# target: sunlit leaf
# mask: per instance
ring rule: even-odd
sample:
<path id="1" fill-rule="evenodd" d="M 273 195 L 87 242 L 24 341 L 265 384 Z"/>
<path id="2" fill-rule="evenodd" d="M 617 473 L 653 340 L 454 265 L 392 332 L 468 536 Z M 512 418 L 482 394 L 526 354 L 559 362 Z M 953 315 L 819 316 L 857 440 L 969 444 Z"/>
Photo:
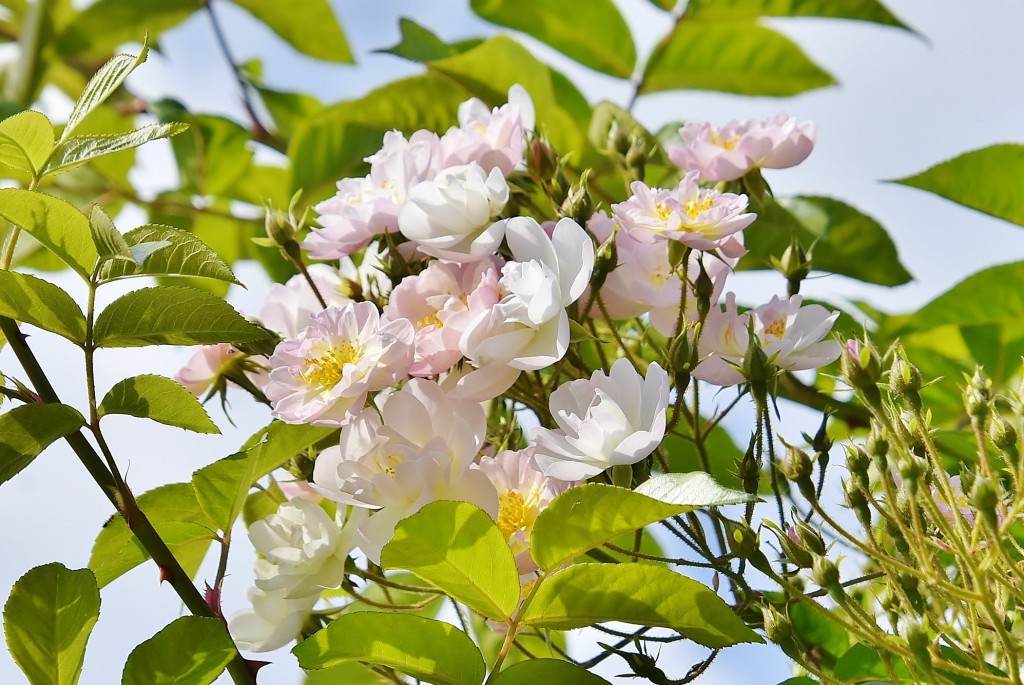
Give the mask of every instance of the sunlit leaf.
<path id="1" fill-rule="evenodd" d="M 35 403 L 15 407 L 0 416 L 0 484 L 4 483 L 22 470 L 52 442 L 79 429 L 85 424 L 85 420 L 78 411 L 68 405 L 45 403 Z"/>
<path id="2" fill-rule="evenodd" d="M 176 483 L 152 489 L 138 497 L 138 504 L 160 536 L 190 577 L 195 575 L 214 536 L 215 527 L 202 511 L 189 483 Z M 144 546 L 133 534 L 120 514 L 115 514 L 104 526 L 97 537 L 90 557 L 89 566 L 95 573 L 99 586 L 103 587 L 150 558 Z M 155 567 L 153 573 L 154 580 L 157 574 Z"/>
<path id="3" fill-rule="evenodd" d="M 583 627 L 606 621 L 617 621 L 639 625 L 669 628 L 698 643 L 711 648 L 720 648 L 743 642 L 764 642 L 732 610 L 715 592 L 696 581 L 662 567 L 638 564 L 599 564 L 586 563 L 572 565 L 544 579 L 519 620 L 526 625 L 565 630 Z"/>
<path id="4" fill-rule="evenodd" d="M 143 418 L 201 433 L 220 433 L 197 398 L 182 386 L 171 379 L 156 375 L 142 375 L 122 380 L 114 385 L 102 400 L 99 409 L 99 415 L 122 414 Z"/>
<path id="5" fill-rule="evenodd" d="M 889 286 L 901 285 L 910 281 L 912 277 L 900 260 L 894 243 L 884 228 L 873 218 L 838 200 L 815 196 L 798 196 L 767 203 L 752 226 L 744 233 L 745 245 L 750 252 L 740 261 L 740 268 L 774 268 L 770 258 L 780 259 L 795 233 L 800 245 L 811 254 L 812 270 L 844 275 L 864 282 Z"/>
<path id="6" fill-rule="evenodd" d="M 231 0 L 250 13 L 291 46 L 303 54 L 323 60 L 352 64 L 354 59 L 345 36 L 328 0 L 303 0 L 297 3 L 274 0 Z"/>
<path id="7" fill-rule="evenodd" d="M 239 283 L 230 269 L 220 258 L 217 253 L 196 236 L 188 232 L 171 227 L 150 224 L 138 227 L 128 232 L 123 237 L 136 261 L 134 265 L 129 263 L 111 262 L 100 269 L 99 276 L 104 281 L 136 276 L 176 276 L 206 278 L 232 283 Z"/>
<path id="8" fill-rule="evenodd" d="M 476 647 L 467 635 L 450 624 L 414 615 L 371 612 L 345 614 L 291 650 L 305 670 L 328 668 L 346 662 L 356 661 L 387 666 L 425 682 L 440 685 L 480 685 L 486 673 L 484 662 Z"/>
<path id="9" fill-rule="evenodd" d="M 969 152 L 930 168 L 918 174 L 895 180 L 893 182 L 927 191 L 987 214 L 1024 226 L 1024 194 L 1019 192 L 1018 179 L 1024 176 L 1024 144 L 1001 144 Z"/>
<path id="10" fill-rule="evenodd" d="M 646 67 L 640 91 L 646 93 L 680 89 L 710 90 L 749 95 L 784 96 L 793 95 L 836 83 L 832 76 L 808 58 L 798 46 L 780 33 L 751 21 L 712 22 L 708 21 L 683 21 L 656 47 Z"/>
<path id="11" fill-rule="evenodd" d="M 85 279 L 89 278 L 98 256 L 87 216 L 65 201 L 39 192 L 13 188 L 2 188 L 0 192 L 0 216 L 26 231 Z"/>
<path id="12" fill-rule="evenodd" d="M 683 17 L 732 21 L 741 18 L 755 18 L 761 16 L 784 17 L 823 17 L 855 20 L 891 26 L 907 30 L 912 30 L 894 15 L 883 5 L 875 0 L 689 0 Z"/>
<path id="13" fill-rule="evenodd" d="M 249 322 L 224 300 L 208 293 L 190 288 L 163 286 L 132 291 L 120 297 L 105 308 L 97 318 L 94 332 L 97 345 L 104 347 L 125 347 L 167 344 L 185 345 L 230 342 L 252 342 L 266 337 L 265 330 Z"/>
<path id="14" fill-rule="evenodd" d="M 95 577 L 89 569 L 70 570 L 57 562 L 31 569 L 16 582 L 4 607 L 3 628 L 11 655 L 32 685 L 76 685 L 81 673 L 87 643 L 99 615 L 100 597 Z"/>
<path id="15" fill-rule="evenodd" d="M 59 144 L 46 166 L 44 173 L 49 174 L 61 173 L 99 157 L 135 148 L 152 141 L 173 136 L 183 132 L 188 128 L 187 124 L 173 123 L 169 124 L 155 124 L 124 133 L 117 134 L 80 136 L 69 138 Z"/>
<path id="16" fill-rule="evenodd" d="M 125 665 L 121 685 L 208 685 L 214 681 L 235 655 L 234 645 L 226 630 L 225 623 L 219 619 L 194 616 L 183 616 L 173 621 L 151 638 L 138 645 L 130 654 Z"/>
<path id="17" fill-rule="evenodd" d="M 542 0 L 471 0 L 471 7 L 476 14 L 493 23 L 524 32 L 545 43 L 582 64 L 598 71 L 622 78 L 628 78 L 632 75 L 636 60 L 636 51 L 629 28 L 615 4 L 610 0 L 591 0 L 581 3 L 549 2 Z"/>
<path id="18" fill-rule="evenodd" d="M 667 493 L 677 498 L 672 502 L 660 501 L 645 494 L 618 487 L 593 483 L 569 489 L 554 499 L 536 520 L 531 539 L 531 554 L 541 569 L 550 570 L 568 562 L 587 551 L 652 523 L 703 507 L 748 500 L 745 494 L 719 487 L 707 474 L 677 474 L 682 480 L 682 484 L 677 480 L 660 489 L 657 484 L 652 488 L 659 495 Z M 696 480 L 699 476 L 705 476 L 698 485 Z M 682 501 L 689 496 L 694 501 Z M 687 488 L 687 483 L 698 486 Z"/>
<path id="19" fill-rule="evenodd" d="M 425 62 L 459 54 L 480 44 L 482 39 L 471 39 L 450 44 L 445 42 L 428 29 L 407 18 L 403 17 L 399 21 L 399 26 L 402 38 L 398 44 L 389 48 L 374 51 L 402 57 L 417 62 Z"/>
<path id="20" fill-rule="evenodd" d="M 1011 321 L 1020 321 L 1024 316 L 1024 290 L 1021 286 L 1024 281 L 1024 261 L 987 268 L 966 278 L 919 309 L 911 318 L 907 327 L 912 330 L 926 330 L 948 324 L 963 326 L 973 326 Z"/>
<path id="21" fill-rule="evenodd" d="M 493 685 L 533 685 L 541 683 L 557 683 L 561 685 L 605 685 L 607 681 L 577 665 L 559 659 L 532 659 L 515 664 L 501 671 L 492 681 Z"/>
<path id="22" fill-rule="evenodd" d="M 12 115 L 0 121 L 0 164 L 34 175 L 38 174 L 52 151 L 54 140 L 54 130 L 47 117 L 39 112 L 28 110 Z"/>
<path id="23" fill-rule="evenodd" d="M 84 343 L 87 324 L 80 308 L 64 290 L 40 278 L 12 271 L 0 270 L 0 315 L 22 322 L 30 324 L 62 336 L 78 344 Z"/>
<path id="24" fill-rule="evenodd" d="M 87 84 L 84 91 L 75 103 L 58 142 L 62 144 L 69 139 L 75 129 L 88 114 L 105 101 L 123 82 L 131 72 L 147 59 L 148 47 L 144 45 L 138 56 L 123 54 L 117 55 L 104 64 L 94 75 Z"/>
<path id="25" fill-rule="evenodd" d="M 193 474 L 192 484 L 198 503 L 209 519 L 221 530 L 229 530 L 245 504 L 249 490 L 257 480 L 332 434 L 337 429 L 301 424 L 286 424 L 275 420 L 265 429 L 254 435 L 241 451 L 198 470 Z"/>
<path id="26" fill-rule="evenodd" d="M 519 576 L 511 550 L 504 536 L 488 514 L 468 502 L 438 501 L 427 505 L 397 525 L 394 536 L 385 546 L 381 554 L 381 567 L 406 569 L 425 581 L 431 583 L 458 601 L 495 620 L 509 621 L 520 597 Z"/>

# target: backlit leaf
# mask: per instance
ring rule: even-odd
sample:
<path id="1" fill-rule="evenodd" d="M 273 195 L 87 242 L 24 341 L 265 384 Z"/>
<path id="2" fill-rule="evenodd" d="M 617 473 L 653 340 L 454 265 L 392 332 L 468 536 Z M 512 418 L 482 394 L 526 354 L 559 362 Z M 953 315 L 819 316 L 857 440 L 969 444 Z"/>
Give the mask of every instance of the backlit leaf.
<path id="1" fill-rule="evenodd" d="M 66 404 L 36 403 L 14 407 L 0 416 L 0 484 L 4 483 L 23 469 L 50 444 L 56 440 L 77 430 L 85 424 L 85 420 L 78 411 Z"/>
<path id="2" fill-rule="evenodd" d="M 39 174 L 53 148 L 54 138 L 53 127 L 45 115 L 39 112 L 28 110 L 12 115 L 0 121 L 0 164 L 34 175 Z"/>
<path id="3" fill-rule="evenodd" d="M 299 3 L 276 0 L 231 0 L 250 13 L 291 46 L 303 54 L 323 60 L 352 64 L 354 59 L 345 36 L 328 0 L 303 0 Z"/>
<path id="4" fill-rule="evenodd" d="M 88 217 L 66 201 L 38 192 L 14 188 L 2 188 L 0 192 L 0 216 L 26 231 L 84 278 L 88 279 L 94 267 L 98 254 L 92 238 Z"/>
<path id="5" fill-rule="evenodd" d="M 214 681 L 235 655 L 234 645 L 222 620 L 207 617 L 183 616 L 173 621 L 151 638 L 138 645 L 129 655 L 123 673 L 121 685 L 208 685 Z"/>
<path id="6" fill-rule="evenodd" d="M 196 397 L 175 381 L 158 375 L 142 375 L 122 380 L 114 385 L 102 400 L 99 409 L 99 415 L 121 414 L 144 418 L 200 433 L 221 433 Z"/>
<path id="7" fill-rule="evenodd" d="M 96 158 L 138 147 L 151 141 L 174 136 L 187 130 L 187 124 L 177 123 L 155 124 L 124 133 L 105 135 L 80 136 L 69 138 L 60 143 L 47 164 L 44 173 L 53 174 L 67 171 Z"/>
<path id="8" fill-rule="evenodd" d="M 30 324 L 62 336 L 78 344 L 84 343 L 86 328 L 85 318 L 80 308 L 68 294 L 57 286 L 37 277 L 10 271 L 0 270 L 0 315 L 22 322 Z"/>

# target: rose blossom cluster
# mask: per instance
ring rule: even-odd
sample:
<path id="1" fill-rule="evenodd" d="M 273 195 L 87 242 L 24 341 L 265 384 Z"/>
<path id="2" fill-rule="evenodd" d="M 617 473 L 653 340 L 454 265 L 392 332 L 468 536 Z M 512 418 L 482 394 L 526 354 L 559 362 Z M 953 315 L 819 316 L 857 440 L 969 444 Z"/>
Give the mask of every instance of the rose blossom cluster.
<path id="1" fill-rule="evenodd" d="M 492 110 L 474 98 L 459 107 L 458 125 L 441 136 L 425 131 L 386 134 L 381 150 L 367 158 L 371 171 L 365 178 L 340 180 L 336 196 L 316 206 L 319 224 L 302 243 L 311 259 L 341 260 L 341 268 L 316 264 L 310 270 L 319 299 L 304 278 L 274 288 L 260 312 L 261 321 L 284 338 L 264 364 L 260 385 L 277 420 L 340 428 L 338 442 L 317 454 L 308 485 L 271 515 L 251 525 L 249 535 L 259 553 L 250 609 L 231 618 L 230 630 L 242 646 L 257 652 L 277 648 L 295 637 L 324 591 L 345 581 L 345 563 L 356 550 L 376 565 L 401 520 L 439 499 L 471 502 L 492 516 L 511 547 L 525 585 L 536 570 L 528 547 L 537 516 L 558 494 L 584 480 L 650 458 L 664 438 L 671 391 L 668 364 L 624 358 L 606 360 L 587 379 L 571 377 L 581 360 L 570 355 L 573 326 L 640 318 L 670 338 L 701 329 L 694 376 L 718 384 L 742 383 L 739 367 L 749 343 L 761 344 L 771 362 L 781 369 L 812 368 L 832 360 L 832 343 L 822 341 L 835 317 L 818 307 L 803 307 L 799 297 L 773 302 L 739 315 L 730 294 L 724 311 L 715 306 L 735 263 L 745 252 L 742 233 L 756 221 L 745 196 L 704 187 L 700 170 L 689 170 L 673 188 L 652 188 L 634 181 L 629 198 L 591 216 L 584 227 L 571 218 L 522 216 L 510 201 L 534 124 L 531 100 L 518 85 L 510 91 L 509 103 Z M 495 437 L 488 413 L 529 406 L 540 422 L 514 450 Z M 392 257 L 402 260 L 404 277 L 392 284 L 383 274 Z M 614 260 L 595 265 L 595 246 L 613 246 Z M 350 258 L 364 252 L 358 271 Z"/>

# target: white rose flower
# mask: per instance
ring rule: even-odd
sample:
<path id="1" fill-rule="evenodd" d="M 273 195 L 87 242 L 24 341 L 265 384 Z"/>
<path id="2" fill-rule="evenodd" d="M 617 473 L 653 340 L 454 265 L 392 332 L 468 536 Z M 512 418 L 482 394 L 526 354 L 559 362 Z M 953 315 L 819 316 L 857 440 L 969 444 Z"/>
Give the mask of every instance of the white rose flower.
<path id="1" fill-rule="evenodd" d="M 640 461 L 653 452 L 664 437 L 669 393 L 668 374 L 656 363 L 651 363 L 645 377 L 641 377 L 628 360 L 619 359 L 612 367 L 609 375 L 597 370 L 590 378 L 571 381 L 562 385 L 550 395 L 550 410 L 559 429 L 534 428 L 529 436 L 536 441 L 534 463 L 546 476 L 568 481 L 587 479 L 615 465 L 629 465 Z"/>
<path id="2" fill-rule="evenodd" d="M 263 557 L 263 563 L 258 566 L 257 587 L 265 592 L 284 591 L 287 599 L 318 595 L 322 589 L 339 586 L 343 578 L 346 558 L 355 546 L 355 531 L 365 518 L 365 510 L 354 509 L 348 521 L 333 519 L 316 503 L 296 498 L 280 506 L 277 512 L 250 525 L 248 534 L 255 548 Z M 343 506 L 339 511 L 339 517 L 343 518 L 346 510 Z"/>
<path id="3" fill-rule="evenodd" d="M 503 267 L 499 287 L 502 298 L 492 309 L 480 313 L 468 326 L 460 341 L 463 354 L 477 369 L 459 379 L 455 395 L 465 399 L 485 400 L 496 396 L 512 385 L 521 370 L 540 370 L 558 361 L 567 351 L 570 337 L 568 316 L 564 309 L 579 298 L 588 284 L 594 266 L 594 248 L 589 235 L 571 219 L 565 218 L 557 223 L 550 237 L 533 218 L 516 217 L 506 220 L 505 234 L 514 259 Z"/>
<path id="4" fill-rule="evenodd" d="M 397 220 L 402 234 L 416 243 L 420 251 L 433 256 L 461 263 L 477 261 L 493 254 L 501 244 L 505 223 L 492 221 L 504 208 L 509 198 L 509 187 L 500 169 L 495 168 L 488 174 L 476 163 L 446 168 L 432 180 L 419 183 L 409 191 L 408 200 Z"/>
<path id="5" fill-rule="evenodd" d="M 315 595 L 288 600 L 284 591 L 266 592 L 256 587 L 250 587 L 247 595 L 252 605 L 251 609 L 235 613 L 228 621 L 229 632 L 240 649 L 252 652 L 269 652 L 284 646 L 298 635 L 319 596 Z"/>

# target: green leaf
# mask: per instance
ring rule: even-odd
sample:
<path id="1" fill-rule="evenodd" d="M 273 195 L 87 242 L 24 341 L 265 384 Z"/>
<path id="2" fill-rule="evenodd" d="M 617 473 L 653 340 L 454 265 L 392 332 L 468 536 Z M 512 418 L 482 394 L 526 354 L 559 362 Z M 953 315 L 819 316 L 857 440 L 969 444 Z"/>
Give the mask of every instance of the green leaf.
<path id="1" fill-rule="evenodd" d="M 120 134 L 79 136 L 70 138 L 60 143 L 44 169 L 44 174 L 54 174 L 67 171 L 96 158 L 138 147 L 151 141 L 174 136 L 187 130 L 188 125 L 181 123 L 171 123 L 169 124 L 154 124 Z"/>
<path id="2" fill-rule="evenodd" d="M 534 685 L 540 683 L 557 683 L 561 685 L 599 685 L 608 683 L 604 679 L 574 664 L 556 659 L 534 659 L 515 664 L 501 671 L 492 681 L 493 685 Z"/>
<path id="3" fill-rule="evenodd" d="M 705 451 L 710 466 L 710 475 L 720 483 L 733 488 L 742 488 L 742 482 L 736 474 L 736 461 L 744 456 L 744 451 L 737 446 L 731 436 L 719 424 L 712 429 L 704 443 Z M 665 437 L 661 447 L 668 461 L 671 472 L 684 473 L 703 470 L 702 460 L 694 442 L 675 434 L 670 434 Z"/>
<path id="4" fill-rule="evenodd" d="M 128 657 L 121 681 L 122 685 L 208 685 L 213 682 L 231 660 L 235 653 L 234 645 L 226 630 L 224 622 L 218 619 L 193 616 L 183 616 L 173 621 L 154 636 L 138 645 Z"/>
<path id="5" fill-rule="evenodd" d="M 809 59 L 798 46 L 782 34 L 751 21 L 710 22 L 702 21 L 683 21 L 656 47 L 647 65 L 639 93 L 649 93 L 679 89 L 711 90 L 748 95 L 787 96 L 834 84 L 834 78 Z"/>
<path id="6" fill-rule="evenodd" d="M 57 562 L 31 569 L 16 582 L 4 607 L 3 624 L 6 641 L 12 657 L 32 685 L 76 685 L 81 674 L 87 642 L 99 615 L 100 597 L 95 577 L 89 569 L 70 570 Z"/>
<path id="7" fill-rule="evenodd" d="M 697 18 L 705 20 L 722 20 L 753 19 L 761 16 L 784 17 L 821 17 L 847 19 L 874 23 L 891 26 L 910 31 L 911 29 L 894 15 L 883 5 L 875 0 L 692 0 L 687 3 L 684 19 Z"/>
<path id="8" fill-rule="evenodd" d="M 1024 196 L 1019 191 L 1017 180 L 1024 175 L 1024 144 L 1001 144 L 965 153 L 955 158 L 932 167 L 921 173 L 892 181 L 901 184 L 930 192 L 962 205 L 1013 223 L 1024 226 Z"/>
<path id="9" fill-rule="evenodd" d="M 744 235 L 749 254 L 741 261 L 740 268 L 773 268 L 771 258 L 780 258 L 794 233 L 801 244 L 812 256 L 812 269 L 847 276 L 864 282 L 890 286 L 901 285 L 911 281 L 911 276 L 899 259 L 896 247 L 883 227 L 875 220 L 851 206 L 832 198 L 816 196 L 799 196 L 791 198 L 779 198 L 765 205 L 757 220 Z"/>
<path id="10" fill-rule="evenodd" d="M 761 638 L 748 627 L 716 593 L 698 582 L 662 567 L 642 564 L 604 564 L 584 563 L 571 566 L 544 579 L 520 619 L 521 624 L 563 630 L 573 629 L 609 621 L 618 621 L 639 625 L 669 628 L 698 643 L 711 648 L 720 648 L 743 642 L 764 642 Z"/>
<path id="11" fill-rule="evenodd" d="M 224 300 L 206 292 L 187 287 L 161 286 L 132 291 L 120 297 L 103 310 L 96 320 L 94 333 L 97 344 L 102 347 L 127 347 L 160 344 L 174 344 L 178 345 L 253 342 L 266 336 L 265 331 L 249 322 Z"/>
<path id="12" fill-rule="evenodd" d="M 197 398 L 175 381 L 159 375 L 142 375 L 122 380 L 114 385 L 103 399 L 99 408 L 99 415 L 121 414 L 150 419 L 165 424 L 200 433 L 220 433 L 218 427 L 213 423 Z"/>
<path id="13" fill-rule="evenodd" d="M 390 54 L 417 62 L 424 62 L 460 54 L 480 44 L 482 39 L 471 39 L 451 44 L 446 43 L 435 34 L 408 18 L 403 17 L 398 21 L 402 38 L 398 44 L 389 48 L 373 51 L 376 52 Z"/>
<path id="14" fill-rule="evenodd" d="M 88 218 L 66 201 L 38 192 L 13 188 L 2 188 L 0 192 L 0 216 L 26 231 L 55 254 L 66 264 L 87 280 L 93 270 L 98 254 L 94 244 Z"/>
<path id="15" fill-rule="evenodd" d="M 195 575 L 214 536 L 215 527 L 201 509 L 190 484 L 176 483 L 159 487 L 138 497 L 139 506 L 190 577 Z M 149 554 L 131 531 L 120 514 L 115 514 L 104 526 L 97 537 L 90 557 L 89 566 L 95 573 L 99 586 L 103 587 L 150 558 Z"/>
<path id="16" fill-rule="evenodd" d="M 850 637 L 847 630 L 826 615 L 806 605 L 796 603 L 789 606 L 789 616 L 795 632 L 803 643 L 809 648 L 813 648 L 817 658 L 821 661 L 823 666 L 830 669 L 834 667 L 838 658 L 848 649 Z"/>
<path id="17" fill-rule="evenodd" d="M 90 225 L 93 241 L 96 247 L 101 261 L 124 261 L 131 265 L 135 261 L 131 251 L 123 236 L 117 229 L 112 220 L 99 205 L 93 205 L 90 216 Z"/>
<path id="18" fill-rule="evenodd" d="M 254 483 L 260 478 L 286 463 L 290 459 L 335 433 L 336 429 L 302 424 L 287 424 L 275 420 L 266 428 L 252 436 L 241 451 L 198 470 L 193 474 L 192 483 L 195 498 L 207 517 L 219 530 L 229 530 L 245 504 L 247 494 Z"/>
<path id="19" fill-rule="evenodd" d="M 663 502 L 697 508 L 754 502 L 756 498 L 742 491 L 726 488 L 717 483 L 711 476 L 703 472 L 673 473 L 658 475 L 639 485 L 634 492 Z"/>
<path id="20" fill-rule="evenodd" d="M 305 685 L 337 685 L 341 682 L 345 685 L 394 685 L 394 681 L 373 671 L 367 666 L 351 660 L 329 668 L 311 671 L 306 674 Z"/>
<path id="21" fill-rule="evenodd" d="M 569 489 L 554 499 L 536 520 L 531 539 L 531 554 L 541 570 L 550 570 L 568 562 L 587 551 L 652 523 L 703 507 L 746 500 L 746 495 L 717 486 L 706 474 L 700 474 L 703 487 L 687 489 L 685 484 L 698 474 L 676 474 L 682 476 L 684 483 L 677 494 L 695 497 L 694 501 L 663 502 L 641 493 L 618 487 L 593 483 Z M 724 495 L 728 501 L 716 502 L 713 495 Z M 705 494 L 712 496 L 710 500 L 704 499 Z"/>
<path id="22" fill-rule="evenodd" d="M 910 320 L 907 326 L 910 330 L 922 331 L 949 324 L 960 326 L 973 326 L 1021 320 L 1024 316 L 1024 288 L 1020 288 L 1024 280 L 1024 261 L 990 267 L 971 275 L 921 308 Z"/>
<path id="23" fill-rule="evenodd" d="M 384 546 L 381 556 L 381 567 L 388 569 L 406 569 L 425 581 L 431 583 L 453 598 L 492 619 L 508 622 L 515 611 L 520 597 L 519 575 L 512 552 L 504 536 L 489 515 L 469 502 L 438 501 L 426 505 L 416 513 L 398 523 L 393 539 Z"/>
<path id="24" fill-rule="evenodd" d="M 40 278 L 11 271 L 0 270 L 0 315 L 35 326 L 62 336 L 79 345 L 85 341 L 86 326 L 85 318 L 80 308 L 64 290 Z"/>
<path id="25" fill-rule="evenodd" d="M 467 635 L 450 624 L 414 615 L 371 612 L 359 612 L 342 616 L 323 629 L 293 648 L 292 652 L 304 670 L 328 668 L 346 662 L 356 661 L 387 666 L 425 682 L 440 685 L 480 685 L 486 673 L 484 662 L 476 647 Z"/>
<path id="26" fill-rule="evenodd" d="M 168 226 L 149 224 L 134 229 L 122 236 L 136 260 L 135 264 L 118 262 L 113 262 L 103 265 L 99 272 L 100 281 L 107 281 L 136 276 L 162 276 L 207 278 L 241 285 L 230 269 L 211 248 L 199 238 L 188 232 Z"/>
<path id="27" fill-rule="evenodd" d="M 131 72 L 147 59 L 148 51 L 148 46 L 144 45 L 138 56 L 124 54 L 116 55 L 103 65 L 88 82 L 82 94 L 75 103 L 58 143 L 62 144 L 70 138 L 73 131 L 89 113 L 105 101 L 123 82 Z"/>
<path id="28" fill-rule="evenodd" d="M 278 0 L 231 0 L 250 13 L 291 46 L 305 55 L 324 60 L 349 64 L 354 63 L 354 59 L 343 31 L 327 0 L 304 0 L 298 3 L 283 3 Z"/>
<path id="29" fill-rule="evenodd" d="M 162 100 L 152 105 L 164 123 L 183 122 L 190 124 L 186 134 L 172 137 L 170 141 L 178 166 L 182 191 L 210 195 L 220 195 L 228 192 L 232 185 L 245 175 L 252 162 L 253 153 L 249 146 L 251 138 L 250 132 L 240 124 L 225 117 L 193 114 L 174 101 Z"/>
<path id="30" fill-rule="evenodd" d="M 583 3 L 548 2 L 543 0 L 471 0 L 471 7 L 476 14 L 493 23 L 524 32 L 545 43 L 582 64 L 597 71 L 622 78 L 630 78 L 636 65 L 636 50 L 628 26 L 612 0 L 589 0 Z"/>
<path id="31" fill-rule="evenodd" d="M 37 176 L 51 153 L 54 141 L 54 130 L 47 117 L 39 112 L 28 110 L 12 115 L 0 121 L 0 164 Z"/>
<path id="32" fill-rule="evenodd" d="M 255 87 L 275 124 L 275 130 L 281 133 L 285 139 L 291 139 L 297 130 L 316 114 L 324 109 L 324 105 L 313 96 L 303 93 L 279 91 L 260 86 Z"/>
<path id="33" fill-rule="evenodd" d="M 878 650 L 860 643 L 855 643 L 838 659 L 833 674 L 844 682 L 853 683 L 868 681 L 888 681 L 890 677 L 890 670 L 883 661 Z M 891 667 L 898 677 L 911 680 L 911 676 L 903 660 L 899 655 L 888 651 Z"/>
<path id="34" fill-rule="evenodd" d="M 52 442 L 79 429 L 85 424 L 85 420 L 78 411 L 69 406 L 61 404 L 40 403 L 17 406 L 0 416 L 0 484 L 4 483 L 22 470 Z"/>
<path id="35" fill-rule="evenodd" d="M 154 40 L 161 33 L 186 19 L 202 7 L 202 0 L 147 0 L 143 3 L 136 0 L 98 0 L 81 11 L 59 37 L 57 41 L 57 49 L 62 56 L 87 54 L 91 57 L 102 59 L 125 43 L 140 40 L 147 32 Z"/>

